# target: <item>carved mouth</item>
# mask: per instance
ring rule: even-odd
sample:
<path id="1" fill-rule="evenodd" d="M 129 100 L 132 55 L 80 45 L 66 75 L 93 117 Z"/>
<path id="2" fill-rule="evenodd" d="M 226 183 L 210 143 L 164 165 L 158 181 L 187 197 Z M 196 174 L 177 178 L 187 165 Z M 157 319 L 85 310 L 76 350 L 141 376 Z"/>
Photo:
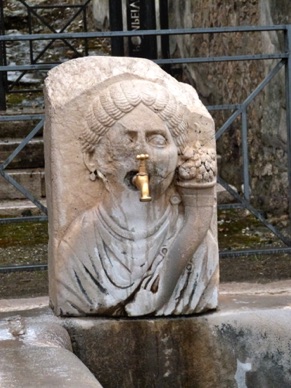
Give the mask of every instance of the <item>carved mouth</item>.
<path id="1" fill-rule="evenodd" d="M 132 171 L 128 172 L 125 177 L 124 180 L 125 183 L 128 188 L 135 191 L 139 191 L 138 190 L 134 184 L 132 183 L 133 177 L 139 172 L 135 170 Z"/>

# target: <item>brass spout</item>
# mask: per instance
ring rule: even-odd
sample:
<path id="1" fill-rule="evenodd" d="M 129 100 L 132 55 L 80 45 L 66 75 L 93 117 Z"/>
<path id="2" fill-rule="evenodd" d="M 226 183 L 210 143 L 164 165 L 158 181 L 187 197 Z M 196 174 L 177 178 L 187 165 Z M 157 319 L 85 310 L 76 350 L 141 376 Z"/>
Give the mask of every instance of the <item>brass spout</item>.
<path id="1" fill-rule="evenodd" d="M 140 154 L 135 157 L 140 161 L 139 170 L 139 172 L 133 177 L 132 181 L 133 183 L 137 188 L 140 192 L 140 201 L 143 202 L 147 202 L 151 201 L 152 198 L 149 194 L 149 177 L 146 169 L 146 165 L 145 161 L 149 158 L 149 154 Z"/>

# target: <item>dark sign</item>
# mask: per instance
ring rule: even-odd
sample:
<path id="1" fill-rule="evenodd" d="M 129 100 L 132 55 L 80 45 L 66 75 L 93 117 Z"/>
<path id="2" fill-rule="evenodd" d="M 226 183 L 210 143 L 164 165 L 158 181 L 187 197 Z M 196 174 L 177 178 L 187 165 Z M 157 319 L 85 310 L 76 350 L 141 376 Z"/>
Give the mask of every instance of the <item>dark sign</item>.
<path id="1" fill-rule="evenodd" d="M 157 0 L 126 0 L 127 31 L 151 30 L 156 30 L 156 6 Z M 157 59 L 157 37 L 155 32 L 150 36 L 145 36 L 139 35 L 128 37 L 128 51 L 127 55 L 135 57 L 142 57 L 150 59 Z M 121 0 L 109 0 L 110 20 L 111 31 L 122 31 L 122 14 L 124 14 Z M 167 0 L 159 0 L 160 16 L 159 14 L 161 28 L 167 28 L 167 24 L 164 23 L 168 16 L 167 4 Z M 112 40 L 112 55 L 123 55 L 123 44 L 125 39 L 121 37 L 114 37 Z M 168 52 L 167 48 L 163 49 L 165 41 L 169 37 L 162 37 L 161 41 L 162 45 L 162 52 Z"/>
<path id="2" fill-rule="evenodd" d="M 128 30 L 140 30 L 141 28 L 141 9 L 140 0 L 128 0 L 127 3 L 127 18 Z M 142 52 L 142 48 L 141 46 L 142 42 L 142 38 L 139 36 L 129 37 L 129 55 L 132 56 L 140 56 Z"/>

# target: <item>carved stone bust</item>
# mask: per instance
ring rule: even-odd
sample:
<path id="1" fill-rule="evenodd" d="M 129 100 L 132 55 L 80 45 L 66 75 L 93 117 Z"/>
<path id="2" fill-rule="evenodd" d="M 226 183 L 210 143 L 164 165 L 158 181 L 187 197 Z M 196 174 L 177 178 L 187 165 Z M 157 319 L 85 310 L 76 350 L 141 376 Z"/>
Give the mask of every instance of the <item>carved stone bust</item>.
<path id="1" fill-rule="evenodd" d="M 213 121 L 192 87 L 178 82 L 149 60 L 126 58 L 90 57 L 70 61 L 50 71 L 46 83 L 46 115 L 45 138 L 46 172 L 50 232 L 49 259 L 50 299 L 55 314 L 77 316 L 93 315 L 114 316 L 174 315 L 198 313 L 217 307 L 218 263 L 215 186 L 216 180 L 216 157 Z"/>

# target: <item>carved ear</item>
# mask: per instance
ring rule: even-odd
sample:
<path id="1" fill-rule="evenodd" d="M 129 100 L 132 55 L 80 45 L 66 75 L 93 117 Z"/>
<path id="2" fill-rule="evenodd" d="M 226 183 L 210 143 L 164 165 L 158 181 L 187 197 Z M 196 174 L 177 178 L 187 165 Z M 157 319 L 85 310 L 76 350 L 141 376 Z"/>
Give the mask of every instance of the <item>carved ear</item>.
<path id="1" fill-rule="evenodd" d="M 95 152 L 85 152 L 83 156 L 84 163 L 89 171 L 92 173 L 97 170 L 97 164 L 95 154 Z"/>

